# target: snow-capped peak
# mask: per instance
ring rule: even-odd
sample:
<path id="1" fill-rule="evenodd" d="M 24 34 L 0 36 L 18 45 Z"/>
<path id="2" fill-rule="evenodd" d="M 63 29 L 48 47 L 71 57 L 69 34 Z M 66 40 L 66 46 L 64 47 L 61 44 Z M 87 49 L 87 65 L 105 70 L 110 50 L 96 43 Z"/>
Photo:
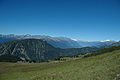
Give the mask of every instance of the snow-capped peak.
<path id="1" fill-rule="evenodd" d="M 99 41 L 102 42 L 109 42 L 113 40 L 101 40 L 103 41 Z"/>
<path id="2" fill-rule="evenodd" d="M 70 38 L 73 39 L 71 40 L 78 41 L 77 39 Z"/>

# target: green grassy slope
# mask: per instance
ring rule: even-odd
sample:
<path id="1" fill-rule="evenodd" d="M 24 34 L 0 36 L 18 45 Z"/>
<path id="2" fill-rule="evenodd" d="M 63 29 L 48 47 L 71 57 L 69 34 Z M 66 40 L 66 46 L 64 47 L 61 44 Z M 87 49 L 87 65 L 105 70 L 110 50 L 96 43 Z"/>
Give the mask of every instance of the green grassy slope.
<path id="1" fill-rule="evenodd" d="M 78 60 L 71 61 L 58 63 L 51 62 L 51 63 L 46 62 L 44 63 L 0 63 L 0 80 L 120 80 L 118 79 L 120 76 L 120 50 L 118 50 L 104 54 L 96 56 L 85 58 Z"/>

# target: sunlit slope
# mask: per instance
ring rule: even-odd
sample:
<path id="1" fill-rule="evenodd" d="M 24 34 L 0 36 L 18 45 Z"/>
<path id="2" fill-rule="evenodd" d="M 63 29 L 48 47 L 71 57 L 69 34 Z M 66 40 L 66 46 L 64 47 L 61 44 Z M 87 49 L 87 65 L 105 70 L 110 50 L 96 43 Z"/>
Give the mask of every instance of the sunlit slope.
<path id="1" fill-rule="evenodd" d="M 118 79 L 120 76 L 120 50 L 118 50 L 111 52 L 107 53 L 92 57 L 85 58 L 78 60 L 66 62 L 57 63 L 53 62 L 45 63 L 11 63 L 0 63 L 0 80 L 120 80 Z"/>

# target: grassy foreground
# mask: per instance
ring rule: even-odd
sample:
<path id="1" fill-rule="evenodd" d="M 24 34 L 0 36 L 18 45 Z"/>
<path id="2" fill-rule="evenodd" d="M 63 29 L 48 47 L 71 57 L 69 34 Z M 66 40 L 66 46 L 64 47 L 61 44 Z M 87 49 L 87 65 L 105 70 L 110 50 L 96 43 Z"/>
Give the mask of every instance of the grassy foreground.
<path id="1" fill-rule="evenodd" d="M 76 60 L 65 62 L 57 63 L 53 62 L 35 63 L 7 63 L 1 62 L 0 65 L 0 80 L 120 80 L 120 50 L 116 50 L 118 51 L 115 51 L 100 55 L 86 58 L 78 60 Z"/>

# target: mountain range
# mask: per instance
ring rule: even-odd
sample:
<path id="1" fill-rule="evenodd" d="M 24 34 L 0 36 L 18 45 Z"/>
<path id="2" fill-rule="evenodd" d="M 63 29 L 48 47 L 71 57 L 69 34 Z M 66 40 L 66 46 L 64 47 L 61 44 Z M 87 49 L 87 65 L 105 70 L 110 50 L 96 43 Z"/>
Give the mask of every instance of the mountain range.
<path id="1" fill-rule="evenodd" d="M 37 62 L 50 60 L 60 56 L 70 56 L 78 54 L 83 53 L 94 51 L 98 49 L 99 48 L 94 47 L 90 47 L 78 48 L 73 48 L 65 49 L 57 48 L 49 44 L 45 41 L 38 39 L 26 39 L 22 40 L 14 40 L 10 41 L 0 44 L 0 57 L 2 60 L 0 61 L 11 61 L 11 56 L 12 57 L 16 60 L 12 60 L 12 61 L 16 61 L 17 59 L 20 60 L 20 59 L 24 61 L 37 61 Z M 7 55 L 7 60 L 6 58 Z"/>
<path id="2" fill-rule="evenodd" d="M 33 35 L 17 35 L 12 34 L 8 35 L 0 35 L 0 61 L 22 61 L 34 61 L 38 62 L 50 60 L 54 59 L 61 56 L 71 56 L 76 55 L 82 53 L 86 53 L 98 50 L 98 49 L 105 48 L 112 46 L 120 45 L 120 42 L 114 41 L 95 41 L 91 42 L 87 41 L 74 40 L 69 38 L 63 37 L 53 37 L 49 36 Z"/>
<path id="3" fill-rule="evenodd" d="M 118 42 L 116 41 L 107 40 L 105 41 L 87 41 L 75 40 L 70 38 L 64 37 L 56 37 L 41 35 L 28 35 L 30 34 L 22 35 L 13 35 L 15 34 L 4 35 L 0 34 L 0 43 L 2 43 L 12 40 L 16 40 L 31 39 L 40 39 L 46 41 L 53 46 L 57 48 L 63 48 L 61 49 L 71 48 L 75 48 L 90 47 L 94 47 L 92 46 L 100 48 L 101 47 L 108 46 L 112 44 Z"/>

